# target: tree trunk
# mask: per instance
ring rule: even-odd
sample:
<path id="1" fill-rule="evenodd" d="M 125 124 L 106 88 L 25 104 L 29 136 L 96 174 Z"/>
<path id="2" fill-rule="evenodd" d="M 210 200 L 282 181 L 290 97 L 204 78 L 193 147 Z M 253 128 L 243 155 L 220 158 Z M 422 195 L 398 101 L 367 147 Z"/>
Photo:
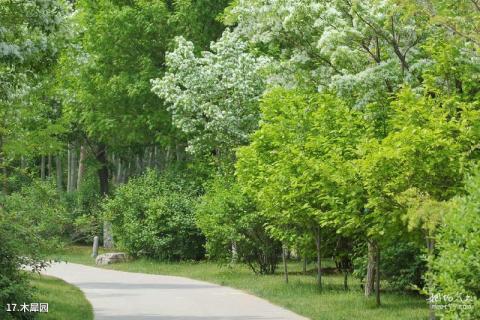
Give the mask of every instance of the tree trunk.
<path id="1" fill-rule="evenodd" d="M 122 162 L 119 156 L 116 160 L 117 164 L 117 168 L 116 179 L 115 177 L 116 184 L 121 184 L 123 183 L 122 176 L 123 169 L 122 166 Z"/>
<path id="2" fill-rule="evenodd" d="M 106 148 L 105 144 L 101 143 L 97 146 L 96 158 L 100 165 L 100 167 L 97 172 L 98 178 L 99 178 L 100 192 L 101 196 L 104 197 L 108 194 L 109 190 L 108 180 L 109 178 L 109 173 L 108 168 Z M 111 223 L 107 221 L 104 221 L 103 230 L 103 244 L 105 248 L 112 248 L 114 244 L 112 235 L 111 230 Z"/>
<path id="3" fill-rule="evenodd" d="M 303 261 L 303 274 L 306 275 L 307 273 L 307 258 L 308 257 L 304 256 Z"/>
<path id="4" fill-rule="evenodd" d="M 284 267 L 284 275 L 285 281 L 288 285 L 288 274 L 287 257 L 287 246 L 284 245 L 282 248 L 282 256 Z"/>
<path id="5" fill-rule="evenodd" d="M 364 292 L 366 297 L 370 296 L 373 291 L 374 287 L 375 279 L 375 273 L 376 251 L 376 242 L 372 241 L 368 241 L 367 246 L 368 244 L 368 259 L 367 270 L 366 281 L 364 289 Z"/>
<path id="6" fill-rule="evenodd" d="M 0 136 L 0 167 L 1 171 L 0 175 L 2 182 L 2 192 L 5 196 L 8 192 L 8 175 L 5 158 L 3 152 L 3 138 L 4 137 Z"/>
<path id="7" fill-rule="evenodd" d="M 429 258 L 433 256 L 434 252 L 435 244 L 434 238 L 430 236 L 427 236 L 426 243 L 427 241 L 427 253 Z M 435 310 L 432 305 L 433 303 L 434 302 L 429 302 L 429 320 L 435 320 L 436 318 Z M 429 292 L 430 296 L 428 297 L 431 298 L 433 294 L 433 293 L 430 289 Z M 429 288 L 431 287 L 429 284 Z"/>
<path id="8" fill-rule="evenodd" d="M 52 172 L 52 156 L 50 153 L 48 156 L 48 162 L 47 166 L 48 170 L 48 177 L 52 177 L 53 173 Z"/>
<path id="9" fill-rule="evenodd" d="M 236 241 L 234 240 L 231 245 L 232 254 L 231 261 L 232 264 L 236 264 L 238 260 L 238 253 Z"/>
<path id="10" fill-rule="evenodd" d="M 71 166 L 72 160 L 71 162 L 72 155 L 71 146 L 72 145 L 68 144 L 67 157 L 67 192 L 71 192 L 71 188 L 72 182 L 71 184 L 72 178 L 72 173 Z"/>
<path id="11" fill-rule="evenodd" d="M 318 227 L 315 232 L 316 251 L 317 259 L 317 284 L 321 291 L 322 289 L 322 279 L 321 260 L 321 236 L 320 227 Z"/>
<path id="12" fill-rule="evenodd" d="M 46 178 L 46 160 L 45 156 L 42 155 L 41 158 L 40 172 L 41 180 L 45 180 Z"/>
<path id="13" fill-rule="evenodd" d="M 348 271 L 346 270 L 344 270 L 344 290 L 347 291 L 348 291 Z"/>
<path id="14" fill-rule="evenodd" d="M 376 283 L 375 287 L 376 295 L 376 302 L 377 306 L 381 306 L 380 295 L 380 252 L 380 248 L 378 244 L 376 245 L 377 249 L 375 262 L 376 276 Z"/>
<path id="15" fill-rule="evenodd" d="M 72 149 L 71 159 L 72 163 L 71 163 L 70 167 L 72 171 L 71 175 L 72 177 L 71 181 L 71 185 L 70 189 L 72 192 L 76 190 L 76 185 L 78 177 L 78 171 L 77 156 L 77 152 L 75 146 L 73 146 Z"/>
<path id="16" fill-rule="evenodd" d="M 57 155 L 55 161 L 56 159 L 56 176 L 57 188 L 58 192 L 62 192 L 63 186 L 63 177 L 62 164 L 61 159 L 59 155 Z"/>
<path id="17" fill-rule="evenodd" d="M 77 189 L 79 189 L 85 173 L 85 168 L 86 152 L 86 148 L 82 145 L 80 148 L 80 154 L 78 168 L 77 185 Z"/>

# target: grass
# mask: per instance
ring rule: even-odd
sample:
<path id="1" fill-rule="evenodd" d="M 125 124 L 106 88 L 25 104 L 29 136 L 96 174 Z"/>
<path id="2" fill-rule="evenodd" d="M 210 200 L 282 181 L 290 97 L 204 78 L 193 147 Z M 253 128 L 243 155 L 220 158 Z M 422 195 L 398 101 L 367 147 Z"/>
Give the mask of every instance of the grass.
<path id="1" fill-rule="evenodd" d="M 319 320 L 415 320 L 428 318 L 428 309 L 425 299 L 419 296 L 390 292 L 382 292 L 382 307 L 376 307 L 374 299 L 367 299 L 363 297 L 358 281 L 350 280 L 350 291 L 343 291 L 343 277 L 334 273 L 323 277 L 324 289 L 321 293 L 315 285 L 315 275 L 303 275 L 301 263 L 290 262 L 289 269 L 292 273 L 289 278 L 289 284 L 284 283 L 282 272 L 274 275 L 262 276 L 256 275 L 244 265 L 228 266 L 220 266 L 216 263 L 202 262 L 167 263 L 146 259 L 139 259 L 124 263 L 109 265 L 102 268 L 133 272 L 182 276 L 206 281 L 240 289 L 270 301 L 312 319 Z M 75 246 L 57 254 L 53 258 L 60 260 L 89 265 L 94 265 L 94 261 L 90 256 L 90 248 L 86 247 Z M 309 266 L 313 270 L 313 265 Z"/>
<path id="2" fill-rule="evenodd" d="M 40 320 L 56 320 L 60 319 L 79 320 L 93 320 L 93 312 L 92 307 L 81 291 L 76 287 L 56 278 L 35 274 L 31 274 L 31 283 L 36 288 L 34 302 L 44 303 L 48 303 L 49 313 L 38 313 Z"/>

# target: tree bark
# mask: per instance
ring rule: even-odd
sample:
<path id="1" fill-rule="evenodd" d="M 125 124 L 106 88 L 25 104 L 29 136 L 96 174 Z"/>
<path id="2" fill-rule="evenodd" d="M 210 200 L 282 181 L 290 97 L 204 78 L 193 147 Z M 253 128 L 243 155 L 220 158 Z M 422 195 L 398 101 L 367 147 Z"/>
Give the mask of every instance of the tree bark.
<path id="1" fill-rule="evenodd" d="M 282 248 L 282 256 L 284 267 L 284 278 L 286 283 L 288 284 L 289 281 L 288 276 L 287 256 L 287 246 L 284 245 Z"/>
<path id="2" fill-rule="evenodd" d="M 62 192 L 63 186 L 63 177 L 62 164 L 61 159 L 59 155 L 57 155 L 55 161 L 56 159 L 56 176 L 57 188 L 58 192 Z"/>
<path id="3" fill-rule="evenodd" d="M 346 270 L 344 270 L 344 290 L 347 291 L 348 291 L 349 287 L 348 289 L 348 271 Z"/>
<path id="4" fill-rule="evenodd" d="M 365 290 L 364 292 L 366 297 L 370 296 L 373 291 L 374 287 L 375 279 L 375 273 L 376 251 L 376 242 L 374 241 L 368 241 L 367 246 L 368 244 L 368 259 L 367 270 L 366 281 L 364 289 Z"/>
<path id="5" fill-rule="evenodd" d="M 72 162 L 70 167 L 72 171 L 71 176 L 72 174 L 71 185 L 70 189 L 73 193 L 73 191 L 77 190 L 76 185 L 78 177 L 77 152 L 75 146 L 72 147 L 72 151 L 71 160 Z"/>
<path id="6" fill-rule="evenodd" d="M 45 156 L 42 155 L 41 158 L 40 172 L 41 180 L 45 180 L 46 178 L 46 160 Z"/>
<path id="7" fill-rule="evenodd" d="M 48 156 L 48 162 L 47 166 L 48 170 L 48 177 L 52 177 L 53 173 L 52 172 L 52 156 L 50 153 Z"/>
<path id="8" fill-rule="evenodd" d="M 321 236 L 320 227 L 318 227 L 315 233 L 317 261 L 317 282 L 318 286 L 322 291 L 322 279 L 321 260 Z"/>
<path id="9" fill-rule="evenodd" d="M 80 153 L 78 169 L 77 184 L 77 189 L 79 189 L 84 176 L 85 170 L 86 150 L 86 148 L 82 145 L 80 148 Z"/>
<path id="10" fill-rule="evenodd" d="M 376 305 L 379 306 L 381 305 L 380 294 L 380 248 L 378 244 L 377 243 L 376 249 L 377 249 L 375 262 L 376 276 L 376 283 L 375 287 L 376 297 Z"/>
<path id="11" fill-rule="evenodd" d="M 104 197 L 108 194 L 109 190 L 108 180 L 109 176 L 107 156 L 106 145 L 101 142 L 97 147 L 96 158 L 100 165 L 99 170 L 98 168 L 97 174 L 99 179 L 100 191 L 101 196 Z M 103 244 L 105 248 L 112 248 L 114 244 L 112 235 L 111 230 L 111 223 L 107 221 L 104 221 L 103 230 Z"/>
<path id="12" fill-rule="evenodd" d="M 428 235 L 426 239 L 427 249 L 427 253 L 429 257 L 429 258 L 433 256 L 434 252 L 435 245 L 435 241 L 433 237 L 429 235 Z M 429 302 L 429 320 L 435 320 L 436 318 L 435 310 L 433 307 L 432 302 Z M 433 293 L 430 288 L 429 292 L 430 296 L 428 297 L 431 298 L 432 297 Z M 430 287 L 430 286 L 431 285 L 427 286 Z"/>
<path id="13" fill-rule="evenodd" d="M 72 178 L 71 161 L 72 155 L 71 146 L 72 145 L 68 144 L 67 157 L 67 192 L 71 192 L 71 187 L 72 183 L 71 182 Z"/>
<path id="14" fill-rule="evenodd" d="M 1 171 L 0 175 L 2 182 L 2 192 L 5 196 L 8 192 L 8 173 L 6 165 L 6 163 L 3 151 L 3 138 L 4 137 L 0 136 L 0 167 Z"/>

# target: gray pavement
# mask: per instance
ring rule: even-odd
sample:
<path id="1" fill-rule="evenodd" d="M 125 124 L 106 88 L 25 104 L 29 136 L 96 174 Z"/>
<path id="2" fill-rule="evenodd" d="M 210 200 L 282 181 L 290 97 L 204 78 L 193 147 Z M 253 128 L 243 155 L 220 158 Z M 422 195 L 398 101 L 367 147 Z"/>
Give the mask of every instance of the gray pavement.
<path id="1" fill-rule="evenodd" d="M 154 319 L 189 320 L 304 320 L 307 319 L 259 298 L 234 289 L 181 277 L 167 276 L 124 272 L 92 267 L 70 263 L 55 263 L 44 271 L 44 274 L 60 278 L 80 288 L 91 303 L 97 320 L 150 320 Z M 53 308 L 49 313 L 54 313 Z"/>

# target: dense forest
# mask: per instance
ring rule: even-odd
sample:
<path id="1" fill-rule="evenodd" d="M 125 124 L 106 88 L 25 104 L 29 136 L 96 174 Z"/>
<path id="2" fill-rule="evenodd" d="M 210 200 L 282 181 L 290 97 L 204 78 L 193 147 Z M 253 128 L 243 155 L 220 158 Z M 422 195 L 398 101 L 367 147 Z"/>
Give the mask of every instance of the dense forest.
<path id="1" fill-rule="evenodd" d="M 94 235 L 100 236 L 104 247 L 123 250 L 133 257 L 147 257 L 164 261 L 190 261 L 209 260 L 225 264 L 246 263 L 255 274 L 268 275 L 282 270 L 288 282 L 288 259 L 314 263 L 319 300 L 323 292 L 323 260 L 333 259 L 346 287 L 361 285 L 365 296 L 373 295 L 380 306 L 382 286 L 428 297 L 431 319 L 480 319 L 480 1 L 476 0 L 151 0 L 0 0 L 0 305 L 32 295 L 21 265 L 37 270 L 44 266 L 46 253 L 71 243 L 90 244 Z M 467 307 L 433 309 L 433 304 L 455 304 Z"/>

